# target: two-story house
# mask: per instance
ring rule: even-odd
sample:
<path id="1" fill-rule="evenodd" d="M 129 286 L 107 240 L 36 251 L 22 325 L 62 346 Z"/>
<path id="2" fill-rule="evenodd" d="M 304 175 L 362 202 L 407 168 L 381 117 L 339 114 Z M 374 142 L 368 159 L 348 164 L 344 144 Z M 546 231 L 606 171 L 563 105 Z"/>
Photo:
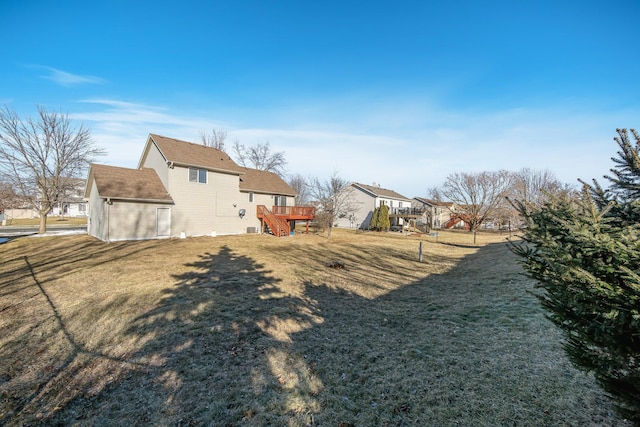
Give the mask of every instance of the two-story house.
<path id="1" fill-rule="evenodd" d="M 349 197 L 353 199 L 356 210 L 343 218 L 338 218 L 335 225 L 338 227 L 368 229 L 371 218 L 375 209 L 385 204 L 389 209 L 389 214 L 395 218 L 391 225 L 399 225 L 398 222 L 402 223 L 402 218 L 399 214 L 411 208 L 411 199 L 408 198 L 392 190 L 387 189 L 374 185 L 368 185 L 357 183 L 352 183 L 348 188 Z"/>
<path id="2" fill-rule="evenodd" d="M 105 241 L 212 235 L 243 234 L 249 232 L 258 232 L 264 229 L 263 220 L 256 215 L 259 206 L 294 206 L 296 193 L 284 180 L 274 173 L 245 168 L 238 165 L 225 153 L 217 149 L 161 136 L 150 133 L 136 169 L 91 164 L 84 197 L 89 201 L 88 233 Z"/>
<path id="3" fill-rule="evenodd" d="M 87 216 L 87 202 L 83 200 L 86 183 L 85 179 L 73 178 L 62 179 L 63 183 L 61 187 L 61 191 L 58 202 L 49 215 L 58 216 L 85 217 Z"/>

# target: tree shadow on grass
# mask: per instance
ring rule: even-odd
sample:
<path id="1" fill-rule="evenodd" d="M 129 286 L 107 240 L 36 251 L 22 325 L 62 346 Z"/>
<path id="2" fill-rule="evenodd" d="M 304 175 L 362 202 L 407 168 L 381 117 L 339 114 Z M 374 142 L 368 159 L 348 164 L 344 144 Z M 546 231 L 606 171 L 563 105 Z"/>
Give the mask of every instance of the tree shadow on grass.
<path id="1" fill-rule="evenodd" d="M 272 276 L 270 271 L 250 258 L 233 252 L 229 247 L 222 247 L 219 252 L 202 254 L 196 262 L 187 265 L 188 271 L 175 277 L 175 286 L 167 289 L 160 305 L 155 309 L 138 316 L 128 333 L 144 344 L 130 357 L 145 367 L 122 381 L 117 388 L 87 401 L 77 402 L 57 415 L 56 419 L 64 420 L 69 414 L 81 411 L 96 424 L 114 424 L 113 420 L 129 425 L 162 424 L 238 425 L 245 421 L 258 425 L 280 425 L 282 414 L 294 414 L 294 418 L 308 418 L 311 410 L 320 411 L 314 400 L 322 385 L 310 372 L 303 359 L 291 354 L 292 335 L 323 320 L 316 315 L 312 302 L 306 299 L 282 294 L 278 286 L 279 279 Z"/>
<path id="2" fill-rule="evenodd" d="M 535 299 L 526 292 L 531 287 L 518 284 L 519 270 L 506 262 L 500 278 L 488 264 L 509 256 L 503 245 L 490 245 L 464 258 L 452 270 L 423 278 L 370 299 L 334 282 L 318 283 L 302 278 L 302 290 L 294 295 L 284 293 L 280 280 L 266 266 L 223 245 L 216 253 L 204 253 L 175 279 L 156 308 L 139 315 L 126 333 L 138 344 L 125 361 L 102 370 L 118 378 L 100 386 L 101 377 L 82 378 L 88 365 L 105 360 L 97 355 L 83 354 L 77 369 L 67 369 L 69 380 L 86 388 L 95 386 L 97 393 L 77 394 L 45 419 L 47 424 L 126 425 L 274 425 L 295 426 L 318 425 L 534 425 L 620 425 L 620 421 L 607 414 L 610 407 L 587 377 L 573 370 L 558 348 L 559 335 L 548 327 Z M 377 251 L 364 252 L 380 262 L 384 258 Z M 367 279 L 375 285 L 377 269 Z M 576 396 L 575 387 L 587 392 Z"/>
<path id="3" fill-rule="evenodd" d="M 75 332 L 69 329 L 68 324 L 51 293 L 58 280 L 105 263 L 116 263 L 132 254 L 152 250 L 159 243 L 150 242 L 135 246 L 123 244 L 108 245 L 86 236 L 68 237 L 45 237 L 29 241 L 29 254 L 25 256 L 23 248 L 15 242 L 2 246 L 0 271 L 0 314 L 2 318 L 0 333 L 0 425 L 21 425 L 25 423 L 45 423 L 50 416 L 64 408 L 71 399 L 80 399 L 101 393 L 108 384 L 117 380 L 123 372 L 141 367 L 125 355 L 114 354 L 98 345 L 90 345 L 77 337 Z M 125 300 L 116 298 L 101 308 L 102 313 L 95 308 L 90 312 L 97 317 L 109 312 L 114 305 L 126 304 Z"/>

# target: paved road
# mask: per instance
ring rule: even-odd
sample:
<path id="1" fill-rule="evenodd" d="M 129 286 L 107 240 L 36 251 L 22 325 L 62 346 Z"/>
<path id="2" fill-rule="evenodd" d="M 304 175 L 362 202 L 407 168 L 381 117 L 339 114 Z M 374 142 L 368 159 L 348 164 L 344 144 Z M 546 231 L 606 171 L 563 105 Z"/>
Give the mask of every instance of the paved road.
<path id="1" fill-rule="evenodd" d="M 37 234 L 38 226 L 0 226 L 0 238 L 23 236 L 34 234 Z M 47 225 L 47 234 L 53 234 L 67 232 L 81 232 L 87 229 L 86 225 Z"/>

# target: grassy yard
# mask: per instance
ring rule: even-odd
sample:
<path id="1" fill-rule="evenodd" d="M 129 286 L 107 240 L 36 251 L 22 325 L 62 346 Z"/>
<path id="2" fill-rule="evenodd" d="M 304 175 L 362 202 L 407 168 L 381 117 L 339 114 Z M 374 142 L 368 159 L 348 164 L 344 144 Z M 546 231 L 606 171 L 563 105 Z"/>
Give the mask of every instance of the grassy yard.
<path id="1" fill-rule="evenodd" d="M 105 244 L 85 235 L 17 239 L 0 246 L 0 425 L 45 424 L 49 425 L 382 426 L 430 425 L 607 426 L 627 425 L 613 414 L 611 404 L 590 377 L 571 367 L 560 346 L 561 337 L 528 291 L 534 290 L 504 243 L 505 235 L 478 235 L 476 247 L 470 234 L 442 233 L 438 236 L 407 237 L 398 234 L 356 233 L 335 229 L 331 239 L 313 234 L 281 238 L 257 235 L 199 238 Z M 423 263 L 416 262 L 419 242 L 423 243 Z M 344 268 L 328 268 L 335 259 L 344 264 Z"/>

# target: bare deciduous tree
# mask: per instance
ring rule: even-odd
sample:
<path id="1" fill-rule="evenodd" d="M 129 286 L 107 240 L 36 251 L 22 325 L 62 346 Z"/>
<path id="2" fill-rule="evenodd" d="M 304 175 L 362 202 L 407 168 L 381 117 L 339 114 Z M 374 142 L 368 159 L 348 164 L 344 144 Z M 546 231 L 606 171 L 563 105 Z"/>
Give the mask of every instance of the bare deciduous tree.
<path id="1" fill-rule="evenodd" d="M 227 136 L 227 131 L 219 129 L 213 128 L 210 135 L 205 132 L 206 131 L 201 131 L 200 136 L 202 145 L 214 148 L 219 150 L 225 152 L 225 143 Z"/>
<path id="2" fill-rule="evenodd" d="M 287 183 L 295 190 L 297 195 L 294 203 L 298 206 L 302 206 L 309 203 L 309 186 L 306 179 L 300 174 L 294 174 L 287 179 Z"/>
<path id="3" fill-rule="evenodd" d="M 264 171 L 268 171 L 273 172 L 281 176 L 285 176 L 285 171 L 286 161 L 284 152 L 272 152 L 269 142 L 261 143 L 248 147 L 243 145 L 236 139 L 233 146 L 236 161 L 244 167 L 249 167 Z"/>
<path id="4" fill-rule="evenodd" d="M 465 221 L 470 225 L 470 231 L 476 231 L 486 219 L 492 216 L 504 202 L 513 181 L 513 174 L 507 171 L 500 171 L 496 172 L 464 173 L 455 173 L 448 175 L 440 191 L 443 196 L 454 202 L 465 215 Z"/>
<path id="5" fill-rule="evenodd" d="M 548 170 L 536 170 L 524 168 L 514 173 L 514 179 L 512 188 L 509 197 L 527 204 L 531 204 L 540 207 L 551 194 L 557 194 L 567 188 L 556 178 L 555 174 Z"/>
<path id="6" fill-rule="evenodd" d="M 5 106 L 0 111 L 0 180 L 9 184 L 29 207 L 37 211 L 40 217 L 39 233 L 45 233 L 47 215 L 58 201 L 63 188 L 69 177 L 84 177 L 88 164 L 97 156 L 105 153 L 100 149 L 96 148 L 91 138 L 89 130 L 82 125 L 74 127 L 68 115 L 49 111 L 39 106 L 37 118 L 20 119 L 17 114 Z"/>
<path id="7" fill-rule="evenodd" d="M 309 188 L 310 196 L 320 205 L 315 219 L 328 229 L 328 237 L 331 237 L 331 229 L 338 218 L 346 216 L 357 211 L 358 205 L 355 199 L 354 191 L 348 182 L 340 177 L 335 172 L 329 179 L 322 181 L 317 178 L 311 178 L 309 182 Z"/>

